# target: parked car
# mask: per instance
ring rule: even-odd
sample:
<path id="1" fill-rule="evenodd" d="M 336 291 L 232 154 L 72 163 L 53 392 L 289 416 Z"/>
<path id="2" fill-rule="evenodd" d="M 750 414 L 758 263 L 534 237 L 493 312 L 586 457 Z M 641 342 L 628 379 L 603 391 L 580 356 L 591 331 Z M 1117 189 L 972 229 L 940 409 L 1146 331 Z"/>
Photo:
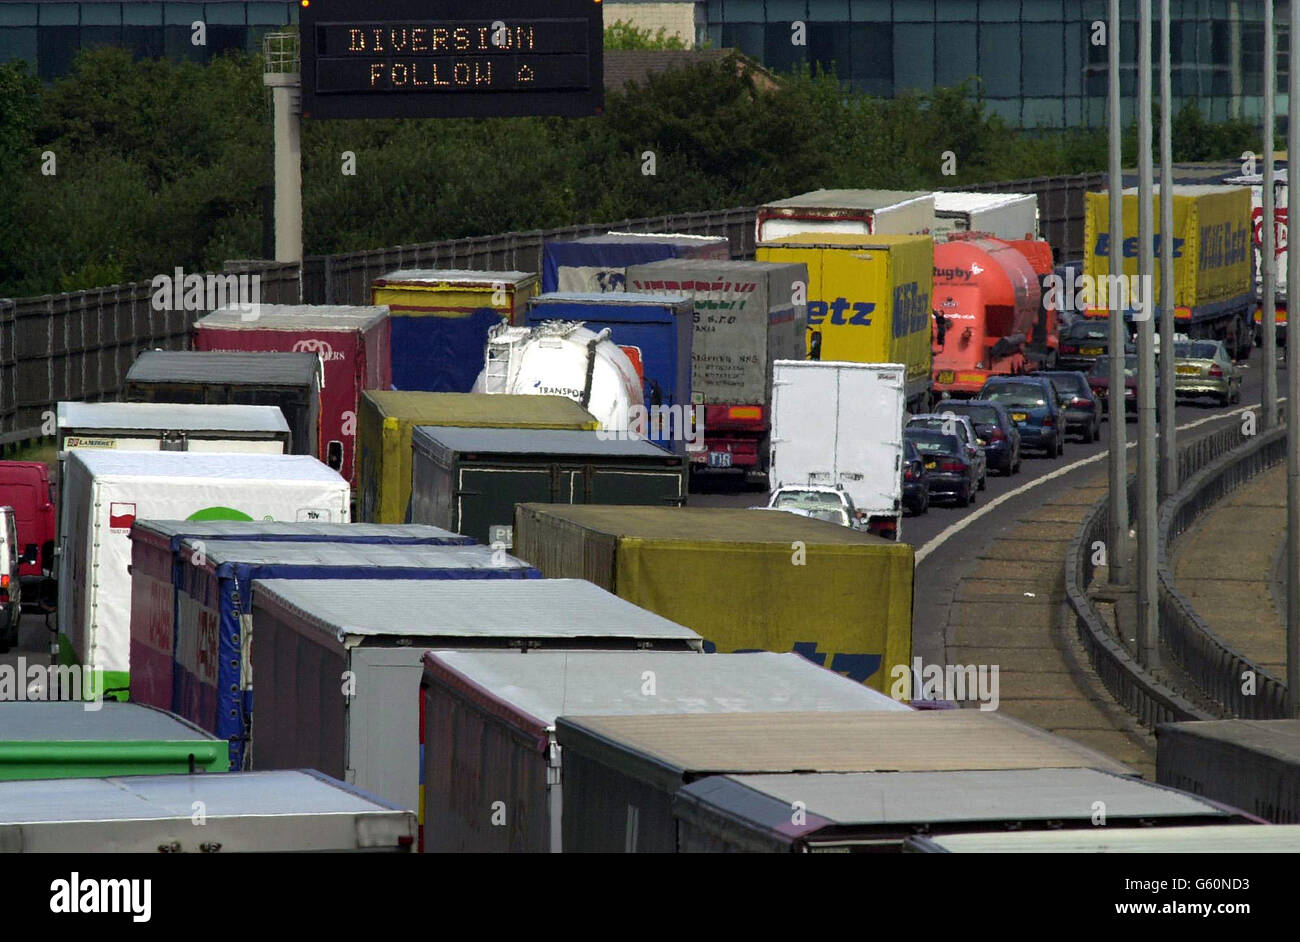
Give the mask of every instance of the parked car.
<path id="1" fill-rule="evenodd" d="M 902 477 L 903 504 L 906 511 L 914 516 L 928 513 L 929 503 L 929 472 L 926 468 L 924 460 L 914 441 L 906 440 L 904 446 Z"/>
<path id="2" fill-rule="evenodd" d="M 803 485 L 799 486 L 785 486 L 777 489 L 771 496 L 767 509 L 791 511 L 844 526 L 860 528 L 861 523 L 859 514 L 850 496 L 842 488 L 822 485 Z"/>
<path id="3" fill-rule="evenodd" d="M 950 411 L 967 417 L 974 425 L 978 443 L 984 448 L 987 465 L 1005 475 L 1019 473 L 1021 466 L 1021 440 L 1019 431 L 1005 406 L 999 402 L 972 399 L 947 401 L 942 404 L 943 413 Z"/>
<path id="4" fill-rule="evenodd" d="M 1109 348 L 1109 321 L 1105 319 L 1078 319 L 1060 330 L 1056 364 L 1059 369 L 1088 371 L 1099 356 L 1107 355 Z"/>
<path id="5" fill-rule="evenodd" d="M 20 559 L 15 510 L 8 506 L 0 506 L 0 654 L 17 646 L 21 613 Z"/>
<path id="6" fill-rule="evenodd" d="M 1174 343 L 1175 361 L 1175 395 L 1190 398 L 1212 395 L 1222 405 L 1236 404 L 1241 399 L 1242 371 L 1232 360 L 1223 342 L 1218 340 L 1192 340 Z"/>
<path id="7" fill-rule="evenodd" d="M 948 409 L 946 403 L 939 403 L 940 412 L 915 415 L 908 419 L 904 428 L 929 428 L 949 434 L 956 434 L 968 450 L 970 461 L 975 470 L 977 485 L 979 490 L 985 489 L 987 476 L 987 455 L 973 424 L 968 416 Z"/>
<path id="8" fill-rule="evenodd" d="M 1034 375 L 1046 376 L 1057 390 L 1064 413 L 1065 433 L 1079 433 L 1081 442 L 1094 442 L 1100 440 L 1101 405 L 1084 372 L 1076 371 L 1043 371 Z"/>
<path id="9" fill-rule="evenodd" d="M 1050 379 L 1033 375 L 991 377 L 985 384 L 978 397 L 1002 403 L 1008 410 L 1020 433 L 1023 446 L 1042 450 L 1049 458 L 1064 454 L 1064 423 L 1058 395 Z"/>
<path id="10" fill-rule="evenodd" d="M 927 473 L 930 498 L 948 498 L 959 506 L 975 503 L 978 486 L 978 479 L 971 451 L 958 435 L 920 426 L 904 428 L 905 442 L 912 442 L 921 456 Z"/>

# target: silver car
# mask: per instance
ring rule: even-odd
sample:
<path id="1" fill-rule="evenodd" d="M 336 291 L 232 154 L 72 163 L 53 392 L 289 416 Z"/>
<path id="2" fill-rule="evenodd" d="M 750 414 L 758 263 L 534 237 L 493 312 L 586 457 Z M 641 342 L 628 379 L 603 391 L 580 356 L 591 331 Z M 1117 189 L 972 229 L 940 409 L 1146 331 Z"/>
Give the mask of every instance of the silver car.
<path id="1" fill-rule="evenodd" d="M 1187 397 L 1213 396 L 1223 405 L 1235 404 L 1241 399 L 1242 374 L 1229 355 L 1223 342 L 1216 340 L 1187 340 L 1174 342 L 1175 395 Z"/>

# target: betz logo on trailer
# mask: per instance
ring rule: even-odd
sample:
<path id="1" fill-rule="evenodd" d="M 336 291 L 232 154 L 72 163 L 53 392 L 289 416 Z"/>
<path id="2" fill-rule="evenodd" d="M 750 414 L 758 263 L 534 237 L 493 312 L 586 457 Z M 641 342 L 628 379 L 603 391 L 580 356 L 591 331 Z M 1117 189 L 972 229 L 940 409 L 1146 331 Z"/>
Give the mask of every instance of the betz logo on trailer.
<path id="1" fill-rule="evenodd" d="M 1122 247 L 1122 255 L 1126 258 L 1137 258 L 1139 239 L 1134 236 L 1123 239 Z M 1110 247 L 1109 233 L 1103 232 L 1098 234 L 1097 240 L 1094 248 L 1094 255 L 1099 256 L 1109 255 Z M 1173 258 L 1181 258 L 1184 239 L 1173 237 Z M 1155 258 L 1160 258 L 1161 236 L 1158 234 L 1153 237 Z"/>
<path id="2" fill-rule="evenodd" d="M 823 323 L 829 312 L 831 325 L 849 325 L 870 326 L 872 313 L 877 305 L 871 302 L 852 302 L 845 298 L 841 297 L 830 302 L 822 301 L 808 301 L 807 306 L 807 316 L 809 325 L 819 325 Z M 851 309 L 852 317 L 845 317 Z"/>

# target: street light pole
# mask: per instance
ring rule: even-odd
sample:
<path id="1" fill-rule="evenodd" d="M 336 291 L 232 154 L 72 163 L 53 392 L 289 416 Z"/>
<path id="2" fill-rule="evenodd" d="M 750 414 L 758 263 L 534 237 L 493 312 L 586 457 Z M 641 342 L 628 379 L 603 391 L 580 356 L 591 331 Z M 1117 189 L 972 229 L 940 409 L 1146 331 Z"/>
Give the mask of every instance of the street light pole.
<path id="1" fill-rule="evenodd" d="M 1123 394 L 1124 384 L 1112 381 L 1108 408 L 1110 544 L 1108 548 L 1109 582 L 1113 585 L 1126 585 L 1130 583 L 1129 562 L 1130 549 L 1126 459 L 1126 405 Z M 1109 272 L 1112 276 L 1124 274 L 1123 250 L 1124 234 L 1123 220 L 1122 133 L 1120 98 L 1120 0 L 1109 0 L 1107 36 L 1108 62 L 1108 123 Z M 1124 326 L 1124 307 L 1119 291 L 1111 290 L 1108 297 L 1109 317 L 1109 352 L 1113 378 L 1116 364 L 1123 364 L 1126 333 Z"/>
<path id="2" fill-rule="evenodd" d="M 1161 0 L 1160 89 L 1161 122 L 1160 139 L 1160 319 L 1161 356 L 1158 365 L 1160 374 L 1159 449 L 1160 454 L 1159 493 L 1162 500 L 1176 492 L 1179 486 L 1175 413 L 1175 359 L 1173 353 L 1175 290 L 1173 274 L 1173 199 L 1171 121 L 1172 104 L 1170 43 L 1171 39 L 1170 0 Z"/>
<path id="3" fill-rule="evenodd" d="M 1263 103 L 1264 119 L 1263 132 L 1264 162 L 1261 193 L 1261 295 L 1260 299 L 1262 340 L 1263 398 L 1262 426 L 1265 430 L 1275 428 L 1278 422 L 1277 405 L 1276 297 L 1277 277 L 1275 242 L 1275 181 L 1274 164 L 1276 56 L 1273 0 L 1264 0 L 1264 34 Z"/>
<path id="4" fill-rule="evenodd" d="M 1138 576 L 1138 657 L 1140 665 L 1150 668 L 1158 666 L 1157 527 L 1157 466 L 1156 377 L 1154 347 L 1154 263 L 1152 133 L 1151 111 L 1152 97 L 1152 0 L 1139 0 L 1138 77 L 1138 159 L 1139 173 L 1138 234 L 1139 248 L 1138 283 L 1139 303 L 1134 306 L 1138 329 L 1138 416 L 1139 420 L 1138 515 L 1137 542 L 1139 567 Z M 1112 369 L 1112 386 L 1117 377 L 1123 389 L 1122 359 L 1119 375 Z M 1112 401 L 1112 421 L 1116 418 Z"/>
<path id="5" fill-rule="evenodd" d="M 1300 369 L 1296 366 L 1300 353 L 1300 332 L 1290 325 L 1290 301 L 1300 294 L 1300 252 L 1288 251 L 1287 270 L 1288 318 L 1287 347 L 1287 493 L 1288 611 L 1286 645 L 1289 712 L 1293 718 L 1300 718 L 1300 436 L 1296 432 L 1300 425 Z M 1290 34 L 1293 44 L 1289 64 L 1288 87 L 1288 156 L 1300 153 L 1300 65 L 1296 61 L 1295 39 L 1300 36 L 1300 0 L 1290 0 Z M 1300 189 L 1291 182 L 1288 162 L 1288 222 L 1300 214 Z"/>

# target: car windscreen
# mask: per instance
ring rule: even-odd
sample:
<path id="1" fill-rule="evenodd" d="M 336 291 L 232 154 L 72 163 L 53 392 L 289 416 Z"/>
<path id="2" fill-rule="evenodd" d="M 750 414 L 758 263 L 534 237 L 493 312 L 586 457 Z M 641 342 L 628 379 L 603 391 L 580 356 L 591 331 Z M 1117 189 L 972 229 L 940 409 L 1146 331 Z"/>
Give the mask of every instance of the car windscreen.
<path id="1" fill-rule="evenodd" d="M 807 509 L 814 507 L 842 507 L 843 501 L 839 494 L 831 492 L 809 491 L 790 491 L 778 495 L 773 506 L 778 507 L 797 507 Z"/>
<path id="2" fill-rule="evenodd" d="M 1100 357 L 1090 372 L 1090 374 L 1096 377 L 1107 378 L 1110 374 L 1110 357 Z M 1137 374 L 1137 356 L 1125 356 L 1125 362 L 1124 369 L 1126 376 L 1131 376 L 1135 377 Z"/>
<path id="3" fill-rule="evenodd" d="M 1082 376 L 1070 373 L 1052 374 L 1049 378 L 1057 393 L 1066 398 L 1071 397 L 1076 394 L 1086 392 L 1088 388 L 1086 381 Z"/>
<path id="4" fill-rule="evenodd" d="M 943 432 L 947 429 L 953 429 L 956 435 L 965 438 L 966 432 L 963 424 L 955 411 L 950 419 L 942 415 L 919 417 L 913 417 L 907 424 L 907 429 L 928 429 Z M 946 425 L 949 421 L 952 425 Z"/>
<path id="5" fill-rule="evenodd" d="M 1001 383 L 989 386 L 981 393 L 981 398 L 999 402 L 1009 405 L 1034 407 L 1047 405 L 1045 396 L 1046 390 L 1040 385 L 1028 383 Z"/>
<path id="6" fill-rule="evenodd" d="M 911 441 L 922 455 L 945 454 L 956 455 L 961 453 L 961 443 L 955 436 L 925 429 L 909 429 L 904 433 L 907 440 Z"/>
<path id="7" fill-rule="evenodd" d="M 955 414 L 967 416 L 973 423 L 987 425 L 999 425 L 999 412 L 995 407 L 986 405 L 981 406 L 965 404 L 953 406 L 952 410 Z"/>
<path id="8" fill-rule="evenodd" d="M 1064 338 L 1078 341 L 1087 340 L 1094 340 L 1107 341 L 1109 336 L 1108 323 L 1075 322 L 1065 329 Z"/>
<path id="9" fill-rule="evenodd" d="M 1217 356 L 1219 348 L 1218 342 L 1206 341 L 1198 342 L 1182 342 L 1174 344 L 1175 357 L 1185 359 L 1213 359 Z"/>

